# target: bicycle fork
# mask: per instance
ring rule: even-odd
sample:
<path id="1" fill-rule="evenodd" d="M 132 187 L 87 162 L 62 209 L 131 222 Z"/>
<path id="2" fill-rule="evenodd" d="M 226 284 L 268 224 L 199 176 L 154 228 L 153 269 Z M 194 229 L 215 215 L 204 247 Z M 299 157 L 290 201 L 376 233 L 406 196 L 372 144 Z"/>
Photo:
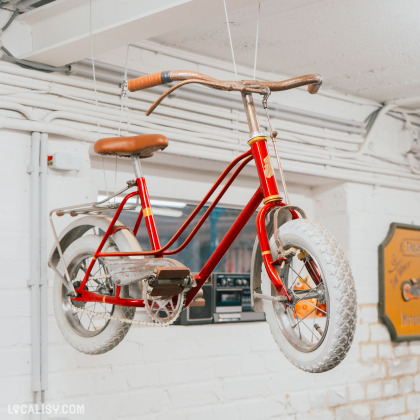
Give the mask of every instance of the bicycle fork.
<path id="1" fill-rule="evenodd" d="M 250 132 L 250 138 L 248 142 L 252 152 L 257 169 L 258 174 L 263 195 L 263 207 L 259 212 L 257 216 L 257 233 L 259 240 L 264 265 L 272 283 L 280 296 L 285 296 L 289 301 L 291 300 L 275 267 L 286 261 L 283 257 L 273 261 L 269 243 L 266 226 L 266 217 L 271 210 L 280 206 L 285 206 L 279 193 L 278 187 L 267 146 L 267 137 L 261 133 L 256 114 L 253 98 L 251 93 L 242 93 L 242 97 Z M 297 214 L 292 211 L 292 218 L 298 218 Z"/>

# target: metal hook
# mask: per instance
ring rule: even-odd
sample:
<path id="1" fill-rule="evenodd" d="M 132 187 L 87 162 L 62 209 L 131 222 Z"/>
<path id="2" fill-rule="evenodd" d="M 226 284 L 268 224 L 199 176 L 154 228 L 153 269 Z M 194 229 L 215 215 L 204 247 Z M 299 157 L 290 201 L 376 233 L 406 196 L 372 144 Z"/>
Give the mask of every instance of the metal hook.
<path id="1" fill-rule="evenodd" d="M 126 80 L 124 80 L 121 86 L 121 98 L 122 98 L 126 97 L 128 89 L 128 81 Z"/>

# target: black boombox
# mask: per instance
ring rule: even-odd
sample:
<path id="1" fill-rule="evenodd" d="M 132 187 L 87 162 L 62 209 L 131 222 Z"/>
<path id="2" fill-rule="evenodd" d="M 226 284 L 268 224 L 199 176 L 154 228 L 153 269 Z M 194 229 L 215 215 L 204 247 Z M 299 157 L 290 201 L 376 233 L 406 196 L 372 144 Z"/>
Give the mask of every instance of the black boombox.
<path id="1" fill-rule="evenodd" d="M 216 323 L 232 322 L 265 321 L 264 313 L 257 313 L 252 310 L 251 301 L 250 274 L 213 273 L 210 279 L 203 286 L 203 297 L 205 300 L 205 306 L 199 307 L 189 307 L 184 310 L 176 323 L 183 325 L 192 325 Z"/>

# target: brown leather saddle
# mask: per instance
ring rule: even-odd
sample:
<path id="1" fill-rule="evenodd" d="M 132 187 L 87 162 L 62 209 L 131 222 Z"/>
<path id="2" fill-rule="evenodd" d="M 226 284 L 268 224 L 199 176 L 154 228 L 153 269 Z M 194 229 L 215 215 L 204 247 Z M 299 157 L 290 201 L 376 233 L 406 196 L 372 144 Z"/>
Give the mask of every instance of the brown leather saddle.
<path id="1" fill-rule="evenodd" d="M 116 155 L 122 157 L 129 157 L 133 155 L 137 155 L 141 158 L 145 158 L 152 157 L 155 151 L 164 150 L 168 145 L 168 141 L 165 136 L 158 134 L 148 134 L 146 135 L 142 135 L 126 137 L 122 137 L 106 138 L 98 140 L 94 145 L 94 151 L 101 155 Z"/>

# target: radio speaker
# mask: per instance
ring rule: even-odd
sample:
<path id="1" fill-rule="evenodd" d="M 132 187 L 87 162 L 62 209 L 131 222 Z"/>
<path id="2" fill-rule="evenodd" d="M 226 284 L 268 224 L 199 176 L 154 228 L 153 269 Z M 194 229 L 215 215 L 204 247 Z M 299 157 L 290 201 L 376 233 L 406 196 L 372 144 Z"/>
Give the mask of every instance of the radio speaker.
<path id="1" fill-rule="evenodd" d="M 202 288 L 203 292 L 203 297 L 205 300 L 205 305 L 196 307 L 192 306 L 187 307 L 181 314 L 175 324 L 186 325 L 192 325 L 209 324 L 213 323 L 213 310 L 212 312 L 213 304 L 213 299 L 212 284 L 204 284 Z"/>

